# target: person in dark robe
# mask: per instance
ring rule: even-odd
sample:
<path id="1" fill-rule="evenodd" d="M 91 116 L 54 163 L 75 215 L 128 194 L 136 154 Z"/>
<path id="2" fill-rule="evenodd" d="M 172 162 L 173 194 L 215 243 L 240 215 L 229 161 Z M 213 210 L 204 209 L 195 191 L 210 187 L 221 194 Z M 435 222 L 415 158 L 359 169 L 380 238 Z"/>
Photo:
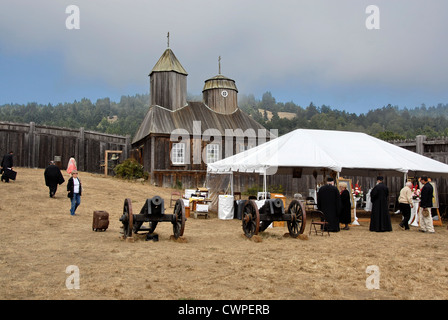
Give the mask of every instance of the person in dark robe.
<path id="1" fill-rule="evenodd" d="M 340 230 L 339 217 L 341 205 L 341 202 L 339 190 L 334 186 L 334 182 L 333 178 L 327 178 L 327 184 L 320 188 L 317 194 L 317 205 L 319 210 L 323 212 L 325 216 L 328 223 L 328 231 L 333 232 L 339 232 Z"/>
<path id="2" fill-rule="evenodd" d="M 387 187 L 383 182 L 383 177 L 378 175 L 376 186 L 372 189 L 371 194 L 372 208 L 370 224 L 369 231 L 382 232 L 392 231 L 391 218 L 389 212 L 389 207 L 388 203 L 389 191 Z"/>
<path id="3" fill-rule="evenodd" d="M 13 173 L 13 151 L 11 151 L 3 157 L 0 165 L 2 173 L 1 180 L 7 183 L 9 183 L 9 179 L 11 179 L 15 180 Z"/>
<path id="4" fill-rule="evenodd" d="M 420 181 L 423 185 L 421 192 L 421 198 L 419 212 L 419 223 L 420 227 L 419 231 L 427 233 L 435 233 L 433 223 L 433 219 L 431 213 L 431 209 L 433 206 L 433 197 L 434 189 L 429 181 L 429 178 L 426 176 L 421 176 Z"/>
<path id="5" fill-rule="evenodd" d="M 48 167 L 45 169 L 44 174 L 46 186 L 49 188 L 49 193 L 50 197 L 54 197 L 56 193 L 58 185 L 60 185 L 65 182 L 65 179 L 64 179 L 60 170 L 58 166 L 56 166 L 54 161 L 51 161 Z"/>
<path id="6" fill-rule="evenodd" d="M 350 194 L 348 190 L 347 189 L 347 185 L 344 181 L 339 184 L 340 189 L 341 199 L 340 223 L 345 224 L 344 228 L 341 229 L 345 230 L 349 230 L 349 226 L 348 226 L 351 222 L 351 207 Z"/>

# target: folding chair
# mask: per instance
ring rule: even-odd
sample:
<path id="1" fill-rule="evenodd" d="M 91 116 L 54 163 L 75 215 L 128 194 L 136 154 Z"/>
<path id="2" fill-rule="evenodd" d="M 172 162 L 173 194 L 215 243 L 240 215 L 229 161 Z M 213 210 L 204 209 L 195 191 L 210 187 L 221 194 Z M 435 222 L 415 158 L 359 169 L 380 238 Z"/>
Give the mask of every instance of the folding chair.
<path id="1" fill-rule="evenodd" d="M 307 213 L 307 217 L 310 217 L 311 221 L 310 226 L 309 236 L 311 234 L 313 227 L 316 234 L 317 235 L 319 231 L 323 237 L 325 230 L 330 237 L 330 233 L 328 229 L 328 222 L 325 215 L 322 211 L 316 210 L 314 210 L 309 213 Z M 316 226 L 320 226 L 319 228 Z"/>

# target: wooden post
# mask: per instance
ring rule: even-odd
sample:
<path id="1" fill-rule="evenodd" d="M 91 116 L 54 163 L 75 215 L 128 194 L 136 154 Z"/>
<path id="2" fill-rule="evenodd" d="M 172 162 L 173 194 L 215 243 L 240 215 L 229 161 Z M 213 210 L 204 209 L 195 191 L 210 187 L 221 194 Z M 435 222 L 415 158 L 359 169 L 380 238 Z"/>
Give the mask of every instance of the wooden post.
<path id="1" fill-rule="evenodd" d="M 419 155 L 424 155 L 424 144 L 426 140 L 427 137 L 424 135 L 418 135 L 416 138 L 416 153 L 421 154 Z"/>
<path id="2" fill-rule="evenodd" d="M 35 124 L 34 122 L 30 122 L 29 131 L 29 143 L 28 165 L 30 168 L 34 168 L 36 167 L 35 164 L 36 150 L 35 141 L 36 141 L 35 136 L 36 135 L 35 130 Z"/>
<path id="3" fill-rule="evenodd" d="M 108 174 L 108 156 L 109 152 L 107 149 L 105 152 L 104 164 L 105 172 L 104 170 L 104 175 L 107 176 Z"/>
<path id="4" fill-rule="evenodd" d="M 86 171 L 86 158 L 84 150 L 85 148 L 85 136 L 84 129 L 82 126 L 79 131 L 79 135 L 78 154 L 78 160 L 77 162 L 78 170 L 85 171 Z"/>

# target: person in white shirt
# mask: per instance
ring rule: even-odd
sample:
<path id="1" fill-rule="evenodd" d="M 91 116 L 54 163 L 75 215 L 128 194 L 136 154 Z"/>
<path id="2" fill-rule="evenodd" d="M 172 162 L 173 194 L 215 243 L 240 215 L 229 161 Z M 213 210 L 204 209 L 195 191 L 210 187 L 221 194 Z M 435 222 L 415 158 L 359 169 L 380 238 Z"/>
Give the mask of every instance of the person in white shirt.
<path id="1" fill-rule="evenodd" d="M 400 228 L 404 229 L 405 230 L 409 230 L 409 224 L 408 224 L 411 214 L 411 208 L 413 207 L 412 194 L 413 194 L 411 189 L 413 186 L 412 182 L 408 181 L 405 186 L 401 189 L 398 201 L 399 203 L 399 209 L 403 216 L 403 220 L 399 223 Z"/>
<path id="2" fill-rule="evenodd" d="M 78 178 L 78 174 L 77 170 L 74 170 L 71 172 L 72 176 L 68 181 L 67 187 L 67 191 L 69 192 L 67 196 L 71 199 L 71 206 L 70 213 L 73 217 L 74 216 L 77 209 L 81 202 L 82 186 L 80 179 Z"/>

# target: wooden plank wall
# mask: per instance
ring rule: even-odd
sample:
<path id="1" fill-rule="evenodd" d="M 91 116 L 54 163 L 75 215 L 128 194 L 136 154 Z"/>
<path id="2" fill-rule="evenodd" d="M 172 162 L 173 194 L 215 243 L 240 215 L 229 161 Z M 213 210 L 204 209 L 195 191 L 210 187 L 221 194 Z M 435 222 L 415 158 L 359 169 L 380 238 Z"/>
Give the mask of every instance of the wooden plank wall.
<path id="1" fill-rule="evenodd" d="M 186 75 L 175 73 L 177 72 L 154 72 L 150 79 L 151 105 L 157 105 L 172 110 L 184 107 L 187 101 L 187 79 Z"/>
<path id="2" fill-rule="evenodd" d="M 0 122 L 0 157 L 12 150 L 14 153 L 14 164 L 18 167 L 45 168 L 49 162 L 57 156 L 61 157 L 61 168 L 65 169 L 70 157 L 74 156 L 77 162 L 78 170 L 95 173 L 103 173 L 99 163 L 104 160 L 104 155 L 106 150 L 119 150 L 123 151 L 122 160 L 126 159 L 129 155 L 130 145 L 130 137 L 126 137 L 86 131 L 82 128 L 78 129 L 74 129 L 45 126 L 37 126 L 32 122 L 28 124 L 21 124 L 6 122 Z"/>
<path id="3" fill-rule="evenodd" d="M 225 89 L 228 93 L 228 95 L 225 99 L 221 96 L 221 92 L 223 89 L 215 89 L 213 90 L 208 90 L 204 92 L 204 98 L 205 104 L 211 108 L 215 111 L 220 113 L 229 114 L 235 111 L 238 105 L 237 102 L 237 92 L 231 89 Z"/>

